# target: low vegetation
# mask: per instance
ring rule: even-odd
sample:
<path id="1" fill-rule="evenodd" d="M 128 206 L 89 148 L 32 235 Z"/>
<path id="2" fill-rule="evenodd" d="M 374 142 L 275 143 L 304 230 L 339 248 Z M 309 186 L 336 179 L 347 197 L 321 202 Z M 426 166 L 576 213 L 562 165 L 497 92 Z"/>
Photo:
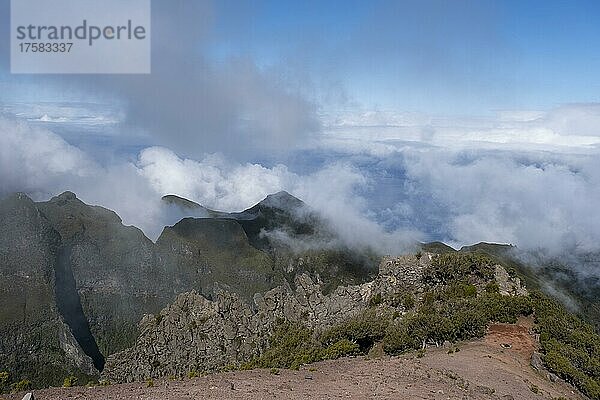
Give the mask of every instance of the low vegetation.
<path id="1" fill-rule="evenodd" d="M 325 345 L 331 346 L 338 342 L 345 340 L 354 343 L 360 352 L 365 353 L 377 342 L 384 338 L 392 316 L 390 312 L 381 312 L 373 308 L 371 308 L 359 315 L 341 324 L 327 330 L 320 337 L 321 342 Z"/>
<path id="2" fill-rule="evenodd" d="M 25 379 L 19 380 L 21 381 L 16 382 L 11 385 L 11 388 L 13 392 L 19 392 L 29 390 L 32 388 L 32 384 L 29 380 Z"/>
<path id="3" fill-rule="evenodd" d="M 592 399 L 600 399 L 600 336 L 591 325 L 566 311 L 564 307 L 554 300 L 538 292 L 534 292 L 531 296 L 535 305 L 535 315 L 536 329 L 540 336 L 540 343 L 543 354 L 543 360 L 548 369 L 575 386 Z"/>
<path id="4" fill-rule="evenodd" d="M 68 376 L 70 377 L 66 377 L 63 382 L 63 387 L 67 387 L 65 388 L 76 386 L 78 381 L 78 378 L 74 376 Z"/>
<path id="5" fill-rule="evenodd" d="M 424 347 L 428 344 L 440 345 L 446 341 L 455 342 L 483 336 L 487 326 L 491 322 L 500 322 L 515 323 L 518 316 L 531 314 L 532 308 L 529 299 L 525 297 L 504 297 L 498 294 L 485 293 L 476 297 L 471 296 L 467 293 L 467 297 L 451 297 L 441 296 L 437 292 L 431 304 L 425 303 L 418 311 L 408 314 L 403 318 L 393 322 L 388 329 L 383 341 L 385 351 L 390 354 L 398 354 L 410 350 L 416 350 Z"/>
<path id="6" fill-rule="evenodd" d="M 19 392 L 50 386 L 59 387 L 70 387 L 75 386 L 79 383 L 95 381 L 95 377 L 81 373 L 77 370 L 69 371 L 57 367 L 53 374 L 47 373 L 31 374 L 26 375 L 22 373 L 18 373 L 11 371 L 0 371 L 0 393 Z M 58 373 L 64 373 L 63 378 L 57 378 Z M 48 385 L 48 377 L 52 377 L 51 385 Z"/>
<path id="7" fill-rule="evenodd" d="M 262 355 L 243 365 L 241 369 L 262 368 L 281 368 L 298 369 L 302 365 L 311 363 L 327 359 L 332 359 L 359 353 L 359 346 L 355 343 L 346 339 L 341 339 L 327 345 L 315 338 L 314 332 L 312 330 L 287 321 L 280 321 L 273 334 L 270 340 L 270 346 Z"/>
<path id="8" fill-rule="evenodd" d="M 423 282 L 430 285 L 436 285 L 440 284 L 444 285 L 449 283 L 466 279 L 472 280 L 477 279 L 484 281 L 489 281 L 493 279 L 494 275 L 493 262 L 488 256 L 478 253 L 444 253 L 436 256 L 432 261 L 430 266 L 424 271 Z"/>
<path id="9" fill-rule="evenodd" d="M 8 387 L 9 383 L 10 374 L 6 371 L 2 371 L 1 373 L 0 371 L 0 393 L 2 393 L 6 391 Z"/>
<path id="10" fill-rule="evenodd" d="M 242 367 L 247 368 L 298 368 L 303 364 L 350 355 L 365 354 L 378 342 L 382 343 L 385 353 L 392 355 L 415 350 L 421 355 L 427 345 L 440 345 L 447 341 L 452 343 L 449 354 L 460 350 L 454 343 L 483 336 L 490 322 L 515 323 L 519 316 L 534 315 L 544 361 L 549 370 L 571 383 L 592 399 L 600 399 L 600 337 L 591 326 L 568 312 L 557 302 L 536 291 L 527 296 L 502 296 L 494 279 L 493 261 L 485 255 L 474 253 L 448 253 L 437 256 L 424 272 L 423 281 L 428 289 L 419 301 L 410 293 L 401 293 L 389 300 L 377 294 L 371 298 L 369 309 L 359 315 L 321 333 L 283 320 L 274 331 L 268 350 Z"/>

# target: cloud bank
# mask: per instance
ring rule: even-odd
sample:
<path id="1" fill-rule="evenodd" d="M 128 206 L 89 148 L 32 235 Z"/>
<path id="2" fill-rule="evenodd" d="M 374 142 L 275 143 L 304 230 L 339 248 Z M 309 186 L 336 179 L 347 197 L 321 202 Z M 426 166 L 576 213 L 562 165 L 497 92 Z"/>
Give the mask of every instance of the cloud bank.
<path id="1" fill-rule="evenodd" d="M 411 240 L 419 237 L 419 233 L 409 234 L 404 230 L 387 230 L 367 217 L 368 201 L 357 193 L 357 188 L 368 183 L 369 179 L 364 173 L 348 164 L 332 163 L 312 174 L 300 175 L 291 171 L 283 164 L 266 167 L 259 164 L 231 162 L 221 155 L 210 154 L 198 160 L 182 158 L 172 151 L 163 147 L 151 147 L 143 149 L 135 160 L 116 160 L 107 165 L 93 161 L 93 157 L 76 147 L 69 144 L 53 132 L 20 121 L 1 118 L 0 129 L 7 134 L 0 136 L 2 174 L 0 191 L 5 194 L 15 191 L 24 191 L 41 201 L 66 190 L 75 191 L 83 201 L 113 209 L 122 217 L 124 223 L 139 226 L 151 239 L 156 239 L 164 226 L 175 223 L 159 199 L 166 194 L 176 194 L 198 202 L 210 208 L 226 211 L 239 211 L 255 204 L 269 194 L 285 189 L 298 196 L 323 215 L 348 246 L 370 245 L 381 252 L 392 253 L 403 251 Z"/>
<path id="2" fill-rule="evenodd" d="M 177 194 L 212 208 L 227 211 L 238 211 L 251 206 L 271 193 L 287 190 L 321 212 L 349 245 L 371 244 L 383 252 L 394 253 L 413 240 L 442 240 L 457 246 L 482 241 L 513 243 L 524 249 L 547 249 L 554 252 L 599 250 L 600 218 L 595 209 L 600 202 L 600 158 L 596 140 L 600 138 L 596 129 L 600 113 L 599 106 L 586 104 L 567 106 L 546 112 L 501 113 L 495 118 L 453 120 L 411 115 L 397 115 L 377 112 L 338 117 L 333 123 L 326 120 L 327 132 L 304 150 L 305 154 L 318 152 L 330 154 L 305 174 L 286 164 L 239 163 L 222 154 L 210 153 L 194 158 L 182 157 L 171 149 L 156 146 L 144 148 L 132 158 L 122 157 L 100 163 L 85 151 L 68 143 L 58 135 L 35 124 L 8 118 L 0 118 L 0 138 L 1 192 L 26 191 L 41 200 L 68 189 L 78 193 L 83 200 L 113 209 L 129 224 L 138 226 L 155 239 L 164 225 L 174 223 L 161 207 L 160 197 L 165 194 Z M 531 132 L 541 132 L 554 140 L 542 141 Z M 465 136 L 457 135 L 460 130 L 468 131 Z M 357 130 L 369 135 L 357 135 Z"/>

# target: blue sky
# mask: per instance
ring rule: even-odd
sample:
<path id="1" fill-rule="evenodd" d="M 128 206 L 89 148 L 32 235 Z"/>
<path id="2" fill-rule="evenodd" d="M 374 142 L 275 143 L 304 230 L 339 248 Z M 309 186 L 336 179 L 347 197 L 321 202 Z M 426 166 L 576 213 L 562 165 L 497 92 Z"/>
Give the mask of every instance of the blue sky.
<path id="1" fill-rule="evenodd" d="M 215 57 L 246 55 L 255 58 L 260 65 L 276 65 L 287 62 L 318 81 L 337 80 L 353 100 L 370 107 L 427 112 L 479 114 L 497 109 L 546 108 L 565 103 L 598 101 L 600 90 L 600 3 L 593 1 L 364 1 L 299 2 L 257 1 L 240 4 L 220 1 L 215 12 L 214 41 L 209 44 L 209 52 Z"/>
<path id="2" fill-rule="evenodd" d="M 317 100 L 323 109 L 332 110 L 358 104 L 368 109 L 412 111 L 442 114 L 482 115 L 498 109 L 547 109 L 561 104 L 595 102 L 600 100 L 600 6 L 597 1 L 425 1 L 220 1 L 190 10 L 201 27 L 191 31 L 201 31 L 197 50 L 213 61 L 246 56 L 262 68 L 280 68 Z M 155 19 L 161 19 L 162 8 L 178 7 L 161 5 L 156 7 Z M 2 0 L 4 19 L 8 18 L 8 0 Z M 16 81 L 4 72 L 1 81 Z"/>

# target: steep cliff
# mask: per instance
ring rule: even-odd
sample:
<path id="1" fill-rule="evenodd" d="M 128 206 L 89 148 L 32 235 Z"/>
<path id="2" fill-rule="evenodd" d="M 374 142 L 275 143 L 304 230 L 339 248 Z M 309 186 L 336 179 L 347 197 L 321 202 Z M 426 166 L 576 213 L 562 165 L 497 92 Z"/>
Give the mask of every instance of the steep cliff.
<path id="1" fill-rule="evenodd" d="M 57 299 L 67 289 L 63 280 L 58 277 L 61 273 L 58 267 L 62 246 L 60 234 L 53 228 L 50 222 L 38 209 L 35 204 L 25 194 L 15 194 L 0 202 L 0 270 L 0 365 L 11 372 L 13 380 L 27 379 L 56 384 L 69 374 L 94 375 L 98 373 L 93 364 L 93 360 L 82 349 L 74 337 L 58 305 Z"/>

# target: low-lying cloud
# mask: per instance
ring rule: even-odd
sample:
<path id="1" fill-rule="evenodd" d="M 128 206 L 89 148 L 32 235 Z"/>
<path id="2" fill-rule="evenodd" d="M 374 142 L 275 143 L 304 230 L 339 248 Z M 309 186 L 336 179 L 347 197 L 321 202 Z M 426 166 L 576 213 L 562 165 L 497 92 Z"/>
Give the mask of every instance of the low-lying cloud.
<path id="1" fill-rule="evenodd" d="M 381 124 L 381 115 L 370 115 L 370 123 L 361 114 L 338 124 L 326 134 L 313 140 L 313 147 L 303 151 L 329 154 L 319 166 L 312 166 L 306 174 L 285 164 L 266 165 L 236 161 L 215 152 L 192 158 L 181 156 L 171 149 L 157 146 L 144 148 L 133 157 L 100 162 L 81 149 L 66 142 L 57 134 L 15 119 L 0 119 L 1 193 L 21 190 L 41 200 L 65 190 L 73 190 L 85 201 L 115 209 L 126 223 L 139 226 L 154 240 L 165 225 L 177 222 L 164 213 L 159 197 L 166 194 L 176 194 L 218 210 L 239 211 L 280 190 L 287 190 L 323 214 L 348 245 L 359 246 L 367 243 L 386 253 L 398 252 L 416 240 L 442 240 L 456 246 L 482 241 L 512 243 L 523 249 L 546 249 L 552 254 L 595 251 L 600 249 L 600 215 L 595 211 L 600 201 L 600 160 L 594 128 L 600 109 L 593 105 L 580 105 L 543 112 L 502 113 L 495 122 L 491 119 L 455 121 L 418 117 L 386 117 L 391 123 Z M 558 136 L 559 140 L 541 144 L 531 133 L 540 131 Z M 452 140 L 461 129 L 471 132 L 473 139 Z M 353 134 L 359 126 L 372 134 L 365 136 Z M 589 117 L 576 123 L 582 113 Z M 382 127 L 397 130 L 382 133 Z M 423 128 L 431 132 L 423 136 Z M 501 133 L 505 140 L 497 140 Z"/>
<path id="2" fill-rule="evenodd" d="M 105 206 L 116 211 L 126 224 L 138 225 L 151 239 L 156 239 L 164 226 L 177 222 L 160 201 L 164 194 L 176 194 L 198 202 L 210 208 L 225 211 L 239 211 L 255 204 L 269 194 L 285 189 L 297 196 L 323 215 L 347 246 L 370 245 L 379 251 L 389 253 L 402 251 L 417 235 L 409 235 L 404 230 L 387 231 L 366 216 L 368 205 L 367 200 L 356 194 L 357 187 L 368 183 L 368 177 L 348 164 L 332 163 L 312 174 L 300 175 L 291 171 L 283 164 L 268 167 L 251 163 L 242 164 L 229 161 L 221 155 L 211 154 L 197 160 L 182 158 L 170 150 L 163 147 L 144 148 L 134 161 L 121 160 L 105 165 L 92 161 L 92 157 L 50 131 L 15 120 L 0 119 L 0 126 L 6 134 L 0 136 L 2 175 L 1 194 L 23 190 L 39 201 L 66 190 L 74 191 L 84 201 Z"/>
<path id="3" fill-rule="evenodd" d="M 409 154 L 405 160 L 407 176 L 417 190 L 422 191 L 437 199 L 445 214 L 452 242 L 458 244 L 486 241 L 516 244 L 524 248 L 549 248 L 558 252 L 567 248 L 578 248 L 584 250 L 597 249 L 600 238 L 600 215 L 595 211 L 600 197 L 600 164 L 596 156 L 563 157 L 541 153 L 535 154 L 498 152 L 492 153 L 454 152 L 432 150 Z"/>

